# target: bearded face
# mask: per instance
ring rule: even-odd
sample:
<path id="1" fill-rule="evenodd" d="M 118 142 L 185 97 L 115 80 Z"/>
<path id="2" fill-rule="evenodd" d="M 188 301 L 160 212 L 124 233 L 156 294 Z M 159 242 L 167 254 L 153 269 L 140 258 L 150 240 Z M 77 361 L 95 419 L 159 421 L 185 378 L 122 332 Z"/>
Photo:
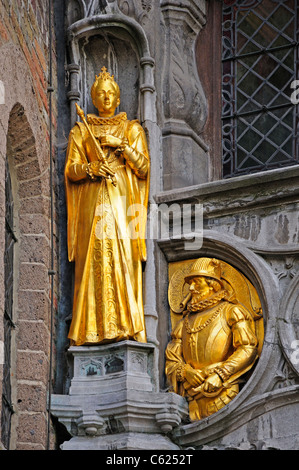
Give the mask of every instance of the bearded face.
<path id="1" fill-rule="evenodd" d="M 195 276 L 189 283 L 190 287 L 189 288 L 191 295 L 191 304 L 195 304 L 212 296 L 221 289 L 221 285 L 216 280 L 208 278 L 204 276 Z"/>

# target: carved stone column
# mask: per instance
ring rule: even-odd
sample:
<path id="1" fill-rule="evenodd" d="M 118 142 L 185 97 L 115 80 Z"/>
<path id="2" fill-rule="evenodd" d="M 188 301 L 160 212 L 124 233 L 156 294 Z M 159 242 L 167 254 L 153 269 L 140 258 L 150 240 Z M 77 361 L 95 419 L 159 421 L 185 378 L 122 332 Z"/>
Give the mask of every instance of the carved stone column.
<path id="1" fill-rule="evenodd" d="M 79 75 L 80 71 L 80 67 L 77 64 L 73 63 L 67 66 L 67 71 L 69 74 L 70 89 L 67 94 L 67 97 L 71 104 L 70 107 L 71 117 L 71 121 L 72 123 L 76 122 L 77 118 L 76 108 L 72 104 L 74 100 L 76 102 L 80 100 L 80 96 L 78 80 Z"/>
<path id="2" fill-rule="evenodd" d="M 208 149 L 200 135 L 203 129 L 207 115 L 207 106 L 204 94 L 197 72 L 194 54 L 195 41 L 198 34 L 205 23 L 206 4 L 205 0 L 196 1 L 190 0 L 162 0 L 161 7 L 164 18 L 166 47 L 165 55 L 166 59 L 164 66 L 163 100 L 164 114 L 163 145 L 164 189 L 172 189 L 207 182 L 208 178 L 208 166 L 207 161 Z"/>

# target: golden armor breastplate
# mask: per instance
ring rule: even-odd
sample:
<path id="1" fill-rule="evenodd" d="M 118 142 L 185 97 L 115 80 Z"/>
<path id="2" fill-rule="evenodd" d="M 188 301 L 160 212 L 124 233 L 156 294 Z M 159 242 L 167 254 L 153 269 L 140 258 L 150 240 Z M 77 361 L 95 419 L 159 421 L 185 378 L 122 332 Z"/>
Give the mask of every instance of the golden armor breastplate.
<path id="1" fill-rule="evenodd" d="M 226 316 L 229 305 L 227 302 L 221 302 L 207 312 L 201 313 L 190 313 L 186 315 L 184 322 L 182 334 L 183 354 L 187 364 L 188 363 L 197 369 L 202 369 L 212 364 L 224 361 L 228 357 L 231 340 L 231 332 L 226 323 Z"/>

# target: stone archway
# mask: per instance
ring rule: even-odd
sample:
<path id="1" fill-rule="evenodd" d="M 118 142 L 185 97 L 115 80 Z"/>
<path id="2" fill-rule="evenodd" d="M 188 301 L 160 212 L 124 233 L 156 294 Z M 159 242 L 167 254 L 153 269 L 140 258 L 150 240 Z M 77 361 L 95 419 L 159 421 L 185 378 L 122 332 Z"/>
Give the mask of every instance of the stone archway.
<path id="1" fill-rule="evenodd" d="M 48 270 L 50 251 L 50 225 L 49 221 L 50 207 L 48 193 L 48 169 L 41 171 L 34 135 L 23 106 L 19 102 L 13 106 L 9 115 L 7 135 L 6 155 L 11 177 L 14 206 L 14 218 L 13 229 L 17 240 L 14 258 L 14 293 L 13 312 L 15 327 L 12 333 L 11 362 L 12 371 L 12 403 L 15 412 L 12 417 L 11 449 L 45 449 L 47 427 L 46 402 L 48 381 L 49 325 L 50 299 Z"/>

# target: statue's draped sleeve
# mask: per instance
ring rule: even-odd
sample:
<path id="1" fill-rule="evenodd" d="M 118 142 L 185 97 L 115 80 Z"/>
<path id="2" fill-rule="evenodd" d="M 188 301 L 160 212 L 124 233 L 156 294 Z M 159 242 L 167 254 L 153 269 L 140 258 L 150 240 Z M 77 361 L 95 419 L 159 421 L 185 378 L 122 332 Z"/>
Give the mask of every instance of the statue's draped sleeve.
<path id="1" fill-rule="evenodd" d="M 227 360 L 223 362 L 219 369 L 222 373 L 222 377 L 224 380 L 229 379 L 231 380 L 236 379 L 250 368 L 257 357 L 257 343 L 258 343 L 255 331 L 255 324 L 249 312 L 241 306 L 230 306 L 227 312 L 226 321 L 232 332 L 232 340 L 234 352 L 229 356 Z"/>
<path id="2" fill-rule="evenodd" d="M 146 245 L 145 241 L 146 237 L 146 227 L 147 211 L 149 191 L 150 166 L 149 161 L 149 155 L 146 137 L 143 129 L 137 120 L 129 122 L 127 133 L 129 146 L 125 149 L 125 156 L 127 164 L 132 171 L 127 172 L 132 190 L 133 200 L 133 204 L 136 204 L 136 207 L 140 206 L 141 210 L 139 215 L 140 221 L 139 225 L 140 229 L 138 240 L 139 244 L 140 257 L 142 261 L 146 261 Z"/>
<path id="3" fill-rule="evenodd" d="M 68 255 L 69 261 L 75 261 L 75 250 L 77 239 L 78 217 L 78 209 L 80 202 L 80 198 L 82 190 L 82 186 L 80 183 L 87 179 L 87 174 L 84 166 L 88 163 L 84 149 L 83 142 L 83 133 L 84 131 L 81 124 L 77 123 L 70 133 L 66 159 L 65 174 L 66 176 L 65 181 L 66 193 L 67 213 L 68 235 Z M 79 184 L 72 184 L 76 182 Z"/>

